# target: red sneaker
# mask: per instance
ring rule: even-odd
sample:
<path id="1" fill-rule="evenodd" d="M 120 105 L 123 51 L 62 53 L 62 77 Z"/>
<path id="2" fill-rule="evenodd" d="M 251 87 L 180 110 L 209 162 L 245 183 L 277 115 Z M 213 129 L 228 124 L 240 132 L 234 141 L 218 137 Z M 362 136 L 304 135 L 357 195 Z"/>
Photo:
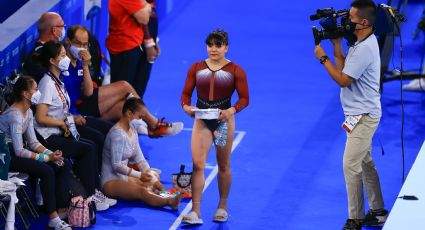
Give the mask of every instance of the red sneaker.
<path id="1" fill-rule="evenodd" d="M 184 126 L 183 122 L 176 122 L 170 123 L 165 121 L 165 118 L 163 118 L 159 120 L 158 121 L 155 128 L 149 128 L 148 131 L 148 136 L 152 138 L 155 138 L 167 136 L 172 136 L 178 134 L 182 130 Z"/>

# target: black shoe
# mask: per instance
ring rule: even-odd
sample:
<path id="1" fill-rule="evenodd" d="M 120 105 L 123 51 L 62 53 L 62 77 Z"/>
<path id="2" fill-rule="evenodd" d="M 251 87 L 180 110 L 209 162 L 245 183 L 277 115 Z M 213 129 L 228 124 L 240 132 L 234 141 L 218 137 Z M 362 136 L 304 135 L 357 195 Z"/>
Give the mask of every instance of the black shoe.
<path id="1" fill-rule="evenodd" d="M 342 230 L 360 230 L 362 229 L 362 225 L 360 224 L 358 224 L 354 221 L 356 220 L 351 219 L 347 219 L 347 220 Z"/>
<path id="2" fill-rule="evenodd" d="M 370 209 L 367 214 L 363 222 L 363 225 L 366 226 L 380 226 L 384 224 L 386 220 L 388 215 L 388 211 L 384 209 L 374 210 L 372 210 Z"/>

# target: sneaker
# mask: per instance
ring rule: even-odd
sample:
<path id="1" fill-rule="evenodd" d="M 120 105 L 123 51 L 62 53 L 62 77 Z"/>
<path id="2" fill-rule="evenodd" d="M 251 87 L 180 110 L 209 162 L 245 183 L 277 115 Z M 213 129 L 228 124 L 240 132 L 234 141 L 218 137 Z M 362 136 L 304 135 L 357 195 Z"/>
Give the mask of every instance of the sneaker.
<path id="1" fill-rule="evenodd" d="M 164 119 L 166 118 L 161 118 L 163 119 L 158 120 L 157 124 L 155 128 L 150 128 L 148 129 L 148 133 L 149 137 L 154 138 L 166 136 L 172 136 L 178 134 L 182 130 L 184 126 L 183 122 L 176 122 L 172 123 L 166 122 Z"/>
<path id="2" fill-rule="evenodd" d="M 138 133 L 139 134 L 144 135 L 148 135 L 148 128 L 146 123 L 141 119 L 136 119 L 132 121 L 131 124 L 134 127 Z"/>
<path id="3" fill-rule="evenodd" d="M 356 220 L 351 219 L 347 219 L 347 220 L 343 228 L 341 229 L 344 230 L 360 230 L 362 229 L 362 225 L 360 224 L 358 224 L 354 221 Z"/>
<path id="4" fill-rule="evenodd" d="M 363 225 L 366 226 L 380 226 L 384 224 L 388 216 L 388 211 L 384 209 L 382 209 L 374 210 L 370 209 L 367 214 L 363 222 Z"/>
<path id="5" fill-rule="evenodd" d="M 106 197 L 102 196 L 104 197 L 97 195 L 99 194 L 95 194 L 93 197 L 93 201 L 95 202 L 97 212 L 98 211 L 104 211 L 108 209 L 110 204 L 106 203 Z"/>
<path id="6" fill-rule="evenodd" d="M 71 226 L 67 223 L 66 222 L 61 220 L 61 221 L 56 224 L 55 227 L 49 227 L 49 229 L 60 230 L 72 230 Z"/>
<path id="7" fill-rule="evenodd" d="M 407 84 L 403 86 L 403 90 L 414 91 L 425 91 L 425 79 L 421 79 L 423 78 L 419 79 L 414 79 Z"/>
<path id="8" fill-rule="evenodd" d="M 110 207 L 115 205 L 117 204 L 117 200 L 115 199 L 110 198 L 105 195 L 100 191 L 96 189 L 95 197 L 96 196 L 98 196 L 100 199 L 105 201 Z"/>

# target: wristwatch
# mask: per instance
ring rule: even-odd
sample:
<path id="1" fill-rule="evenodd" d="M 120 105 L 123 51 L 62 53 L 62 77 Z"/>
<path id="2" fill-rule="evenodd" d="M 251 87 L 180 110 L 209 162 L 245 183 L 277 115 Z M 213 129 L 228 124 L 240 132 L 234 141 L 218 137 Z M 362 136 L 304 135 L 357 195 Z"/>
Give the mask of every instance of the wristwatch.
<path id="1" fill-rule="evenodd" d="M 320 60 L 320 64 L 324 64 L 329 58 L 329 57 L 325 55 L 321 57 L 320 56 L 319 62 Z"/>

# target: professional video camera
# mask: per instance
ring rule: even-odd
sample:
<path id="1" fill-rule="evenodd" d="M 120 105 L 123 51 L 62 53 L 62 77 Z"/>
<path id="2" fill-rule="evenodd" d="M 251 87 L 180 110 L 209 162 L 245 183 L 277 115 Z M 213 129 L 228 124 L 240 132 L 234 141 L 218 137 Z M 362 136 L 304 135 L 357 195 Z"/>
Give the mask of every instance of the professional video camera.
<path id="1" fill-rule="evenodd" d="M 318 9 L 315 14 L 310 16 L 310 20 L 312 21 L 320 19 L 319 24 L 324 28 L 321 30 L 314 26 L 312 27 L 315 44 L 319 44 L 323 40 L 328 39 L 332 39 L 340 37 L 346 38 L 349 44 L 355 43 L 356 38 L 349 32 L 354 30 L 353 24 L 349 23 L 349 9 L 345 9 L 336 11 L 332 8 L 326 8 L 322 9 Z M 394 24 L 399 22 L 403 22 L 406 20 L 404 15 L 399 14 L 397 10 L 387 5 L 383 4 L 379 4 L 377 8 L 377 14 L 374 26 L 376 36 L 377 35 L 384 35 L 394 31 Z"/>
<path id="2" fill-rule="evenodd" d="M 345 9 L 343 10 L 336 11 L 332 8 L 326 8 L 322 9 L 318 9 L 315 14 L 310 16 L 310 20 L 316 20 L 320 19 L 319 23 L 323 28 L 323 30 L 319 30 L 318 28 L 314 26 L 312 27 L 315 44 L 319 44 L 323 40 L 328 39 L 332 39 L 340 37 L 344 37 L 343 36 L 345 30 L 343 24 L 348 17 L 349 11 Z M 341 17 L 341 23 L 337 19 Z"/>

